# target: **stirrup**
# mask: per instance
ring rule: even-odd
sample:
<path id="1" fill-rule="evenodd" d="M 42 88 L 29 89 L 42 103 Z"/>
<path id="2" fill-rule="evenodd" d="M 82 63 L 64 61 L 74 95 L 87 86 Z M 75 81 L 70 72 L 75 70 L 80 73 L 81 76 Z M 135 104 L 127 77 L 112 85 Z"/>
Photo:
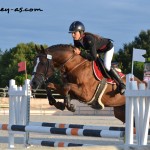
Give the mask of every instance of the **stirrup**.
<path id="1" fill-rule="evenodd" d="M 124 83 L 121 83 L 119 86 L 119 93 L 122 95 L 125 93 L 126 87 Z"/>

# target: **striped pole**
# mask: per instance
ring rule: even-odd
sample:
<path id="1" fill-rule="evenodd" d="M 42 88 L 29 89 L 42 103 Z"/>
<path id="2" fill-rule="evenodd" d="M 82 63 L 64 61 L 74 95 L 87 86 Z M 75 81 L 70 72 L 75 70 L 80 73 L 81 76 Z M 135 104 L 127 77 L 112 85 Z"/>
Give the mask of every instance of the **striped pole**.
<path id="1" fill-rule="evenodd" d="M 52 147 L 72 147 L 87 146 L 94 146 L 89 144 L 84 144 L 72 143 L 64 142 L 60 141 L 62 142 L 58 141 L 49 141 L 39 140 L 31 139 L 28 141 L 28 144 L 33 145 L 35 145 L 47 146 Z"/>
<path id="2" fill-rule="evenodd" d="M 74 128 L 83 129 L 87 129 L 102 130 L 108 130 L 121 131 L 125 131 L 125 127 L 121 127 L 109 126 L 95 126 L 89 125 L 75 124 L 70 124 L 56 123 L 41 122 L 30 122 L 29 125 L 36 126 L 43 126 L 48 127 L 63 128 Z"/>
<path id="3" fill-rule="evenodd" d="M 0 124 L 0 130 L 8 130 L 8 124 Z"/>
<path id="4" fill-rule="evenodd" d="M 119 138 L 124 137 L 124 131 L 119 131 L 105 130 L 101 130 L 85 129 L 69 128 L 59 128 L 47 127 L 37 126 L 33 126 L 27 125 L 29 126 L 19 125 L 6 125 L 1 127 L 5 130 L 14 131 L 26 132 L 43 133 L 56 134 L 65 135 L 82 136 L 98 137 L 115 138 Z"/>
<path id="5" fill-rule="evenodd" d="M 72 128 L 83 129 L 98 130 L 104 130 L 119 131 L 125 131 L 125 127 L 121 127 L 109 126 L 95 126 L 89 125 L 73 124 L 67 124 L 55 123 L 39 122 L 31 122 L 30 121 L 29 126 L 38 126 L 47 127 L 62 128 Z M 8 130 L 7 128 L 8 124 L 0 124 L 0 130 Z M 150 130 L 149 128 L 148 135 L 150 135 Z"/>

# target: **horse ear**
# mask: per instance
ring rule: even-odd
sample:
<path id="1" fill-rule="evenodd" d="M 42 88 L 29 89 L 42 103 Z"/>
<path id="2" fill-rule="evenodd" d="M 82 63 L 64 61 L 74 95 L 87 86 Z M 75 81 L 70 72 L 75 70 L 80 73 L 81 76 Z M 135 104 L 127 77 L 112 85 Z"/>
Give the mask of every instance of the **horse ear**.
<path id="1" fill-rule="evenodd" d="M 45 53 L 45 49 L 44 49 L 43 45 L 40 45 L 41 49 L 41 52 L 44 53 Z"/>
<path id="2" fill-rule="evenodd" d="M 35 51 L 36 49 L 37 53 L 40 53 L 40 49 L 38 48 L 36 44 L 35 45 Z"/>

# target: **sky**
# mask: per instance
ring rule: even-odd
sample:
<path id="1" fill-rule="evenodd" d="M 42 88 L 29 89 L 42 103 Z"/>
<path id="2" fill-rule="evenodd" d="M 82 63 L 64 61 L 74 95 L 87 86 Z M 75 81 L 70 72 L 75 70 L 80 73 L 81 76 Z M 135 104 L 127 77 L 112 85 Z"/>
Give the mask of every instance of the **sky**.
<path id="1" fill-rule="evenodd" d="M 14 47 L 20 43 L 26 43 L 33 42 L 39 44 L 45 44 L 49 46 L 57 44 L 73 44 L 72 35 L 68 33 L 70 24 L 74 21 L 81 21 L 85 26 L 87 32 L 98 34 L 101 36 L 112 39 L 114 41 L 115 51 L 117 51 L 121 48 L 123 48 L 123 44 L 128 43 L 134 41 L 135 37 L 139 35 L 142 30 L 147 31 L 150 27 L 150 0 L 99 0 L 0 0 L 0 49 L 3 51 Z M 39 9 L 43 11 L 20 11 L 23 10 L 32 10 L 35 8 Z"/>

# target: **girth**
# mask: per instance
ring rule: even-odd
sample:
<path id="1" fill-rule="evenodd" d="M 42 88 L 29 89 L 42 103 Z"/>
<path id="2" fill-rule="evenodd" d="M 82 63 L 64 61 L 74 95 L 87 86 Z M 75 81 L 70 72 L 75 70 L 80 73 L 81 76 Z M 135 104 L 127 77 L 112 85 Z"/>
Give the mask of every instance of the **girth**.
<path id="1" fill-rule="evenodd" d="M 89 103 L 88 101 L 88 105 L 92 105 L 91 106 L 96 103 L 98 104 L 98 99 L 100 95 L 104 89 L 104 88 L 107 83 L 106 82 L 106 78 L 103 78 L 99 83 L 99 84 L 93 97 Z M 101 107 L 103 107 L 102 105 Z"/>

